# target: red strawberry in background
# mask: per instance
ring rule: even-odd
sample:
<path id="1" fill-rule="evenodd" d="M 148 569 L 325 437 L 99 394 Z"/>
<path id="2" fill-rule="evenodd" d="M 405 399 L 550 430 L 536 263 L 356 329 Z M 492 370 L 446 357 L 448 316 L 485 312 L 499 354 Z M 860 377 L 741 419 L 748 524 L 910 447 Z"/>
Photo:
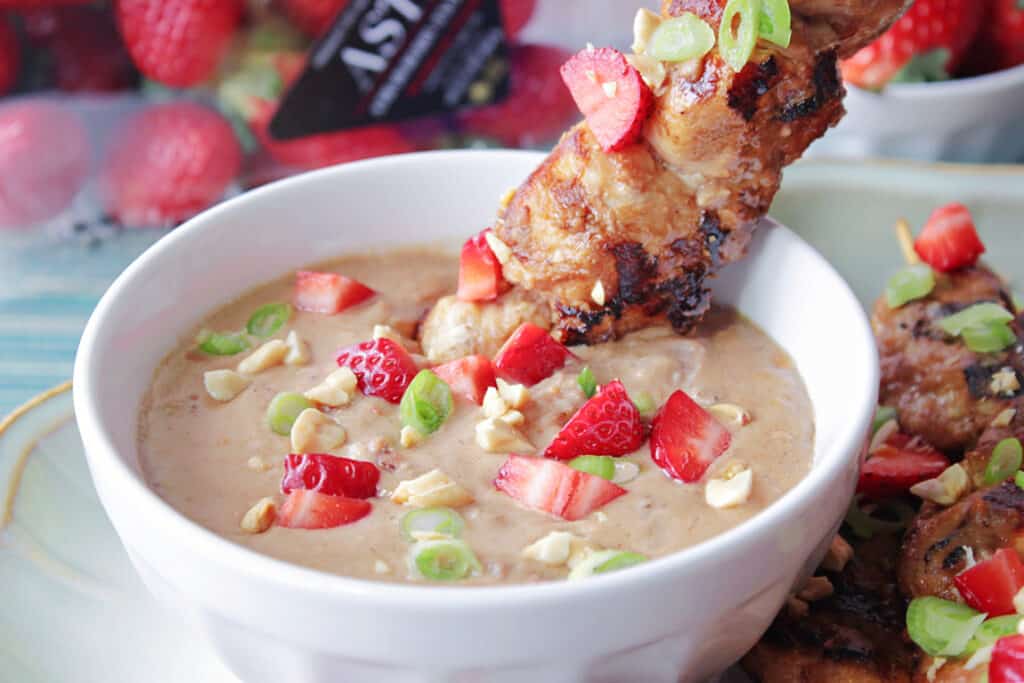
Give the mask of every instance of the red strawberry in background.
<path id="1" fill-rule="evenodd" d="M 975 75 L 1007 69 L 1024 63 L 1024 3 L 1020 0 L 984 0 L 987 7 L 987 14 L 980 31 L 972 46 L 963 70 L 967 75 Z"/>
<path id="2" fill-rule="evenodd" d="M 121 223 L 132 226 L 164 226 L 185 220 L 218 201 L 237 174 L 241 163 L 241 151 L 230 124 L 214 111 L 194 103 L 183 101 L 153 106 L 136 115 L 123 129 L 107 161 L 100 186 L 108 209 Z"/>
<path id="3" fill-rule="evenodd" d="M 115 91 L 134 87 L 138 80 L 138 73 L 122 42 L 111 13 L 95 7 L 57 7 L 22 12 L 25 31 L 33 45 L 47 50 L 52 59 L 53 81 L 57 88 L 66 91 Z"/>
<path id="4" fill-rule="evenodd" d="M 163 84 L 174 87 L 187 87 L 202 83 L 213 75 L 229 47 L 243 14 L 242 0 L 117 0 L 117 18 L 124 41 L 135 63 L 146 76 Z"/>
<path id="5" fill-rule="evenodd" d="M 563 130 L 579 116 L 574 100 L 562 82 L 558 69 L 573 55 L 559 48 L 540 45 L 522 45 L 510 48 L 510 90 L 506 99 L 493 105 L 463 111 L 458 114 L 458 122 L 469 133 L 496 138 L 507 146 L 532 146 L 549 142 L 559 136 Z"/>
<path id="6" fill-rule="evenodd" d="M 347 4 L 349 0 L 279 0 L 279 7 L 286 17 L 298 28 L 310 36 L 315 38 L 319 37 L 329 29 L 336 17 Z"/>
<path id="7" fill-rule="evenodd" d="M 505 30 L 508 37 L 515 38 L 530 20 L 536 8 L 537 0 L 500 0 L 500 6 Z"/>
<path id="8" fill-rule="evenodd" d="M 17 81 L 21 64 L 19 39 L 6 17 L 0 15 L 0 96 L 7 94 L 13 88 Z"/>
<path id="9" fill-rule="evenodd" d="M 955 72 L 968 54 L 968 49 L 978 32 L 984 15 L 984 3 L 979 0 L 916 0 L 910 9 L 887 31 L 873 43 L 843 62 L 841 67 L 844 78 L 849 82 L 862 88 L 879 89 L 892 81 L 912 81 L 943 80 Z"/>
<path id="10" fill-rule="evenodd" d="M 53 103 L 34 100 L 22 101 L 0 107 L 0 227 L 22 227 L 53 218 L 70 204 L 83 184 L 89 171 L 91 153 L 84 126 L 75 114 Z"/>

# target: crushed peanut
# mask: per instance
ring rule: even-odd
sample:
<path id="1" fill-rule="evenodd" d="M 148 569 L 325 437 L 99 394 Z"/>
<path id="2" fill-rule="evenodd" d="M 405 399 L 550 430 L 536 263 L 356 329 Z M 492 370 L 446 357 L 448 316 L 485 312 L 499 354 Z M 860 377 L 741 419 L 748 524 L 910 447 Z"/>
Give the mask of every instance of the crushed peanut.
<path id="1" fill-rule="evenodd" d="M 721 479 L 729 480 L 734 478 L 745 470 L 750 469 L 747 465 L 741 462 L 731 462 L 721 474 Z"/>
<path id="2" fill-rule="evenodd" d="M 606 294 L 605 289 L 601 280 L 597 280 L 590 294 L 592 300 L 599 306 L 604 306 L 606 302 Z"/>
<path id="3" fill-rule="evenodd" d="M 572 550 L 573 540 L 580 540 L 571 533 L 562 531 L 553 531 L 525 548 L 521 553 L 523 557 L 537 561 L 550 566 L 564 566 L 569 560 Z"/>
<path id="4" fill-rule="evenodd" d="M 265 472 L 270 470 L 273 466 L 262 458 L 258 456 L 252 456 L 247 461 L 247 468 L 256 472 Z"/>
<path id="5" fill-rule="evenodd" d="M 505 453 L 531 451 L 534 447 L 515 427 L 497 418 L 487 418 L 477 424 L 475 430 L 476 442 L 479 447 L 488 452 L 495 453 Z"/>
<path id="6" fill-rule="evenodd" d="M 1009 427 L 1016 415 L 1016 410 L 1012 408 L 1007 408 L 1000 412 L 992 421 L 991 426 L 996 427 Z"/>
<path id="7" fill-rule="evenodd" d="M 407 425 L 402 427 L 399 440 L 400 444 L 403 448 L 413 448 L 422 443 L 425 439 L 424 435 L 413 427 Z"/>
<path id="8" fill-rule="evenodd" d="M 301 412 L 294 422 L 290 434 L 292 450 L 296 453 L 321 453 L 330 451 L 344 444 L 347 438 L 346 430 L 333 419 L 327 415 L 313 408 L 307 408 Z"/>
<path id="9" fill-rule="evenodd" d="M 272 498 L 267 497 L 260 500 L 256 503 L 246 512 L 241 521 L 240 525 L 242 530 L 247 533 L 254 534 L 262 533 L 268 530 L 272 525 L 276 516 L 276 504 Z"/>
<path id="10" fill-rule="evenodd" d="M 708 482 L 705 489 L 705 499 L 708 505 L 717 509 L 726 509 L 739 506 L 748 501 L 752 491 L 753 474 L 751 469 L 745 469 L 728 479 L 713 479 Z"/>
<path id="11" fill-rule="evenodd" d="M 304 340 L 300 338 L 296 332 L 292 329 L 286 337 L 285 344 L 289 348 L 284 360 L 285 364 L 291 366 L 303 366 L 308 365 L 311 359 L 310 351 L 308 343 Z"/>
<path id="12" fill-rule="evenodd" d="M 405 339 L 399 332 L 389 325 L 375 324 L 372 333 L 373 340 L 388 339 L 404 347 L 408 344 Z"/>
<path id="13" fill-rule="evenodd" d="M 627 61 L 638 71 L 645 82 L 658 96 L 662 95 L 661 90 L 666 81 L 668 74 L 664 63 L 658 59 L 642 54 L 631 54 L 626 56 Z"/>
<path id="14" fill-rule="evenodd" d="M 926 500 L 945 506 L 950 506 L 957 502 L 966 491 L 968 486 L 968 476 L 966 470 L 958 463 L 949 467 L 941 474 L 935 478 L 918 483 L 909 489 L 912 494 Z"/>
<path id="15" fill-rule="evenodd" d="M 222 402 L 227 402 L 232 400 L 250 385 L 251 380 L 232 370 L 226 369 L 204 372 L 204 386 L 208 395 L 215 400 Z"/>
<path id="16" fill-rule="evenodd" d="M 525 424 L 525 415 L 521 412 L 517 410 L 509 410 L 498 418 L 501 421 L 514 427 L 519 427 Z"/>
<path id="17" fill-rule="evenodd" d="M 482 404 L 483 415 L 489 418 L 498 418 L 508 412 L 509 407 L 505 400 L 501 397 L 498 391 L 495 387 L 488 387 L 485 393 Z"/>
<path id="18" fill-rule="evenodd" d="M 485 232 L 485 240 L 491 249 L 499 263 L 503 265 L 509 262 L 512 257 L 512 252 L 511 248 L 491 231 Z"/>
<path id="19" fill-rule="evenodd" d="M 634 18 L 633 28 L 634 38 L 631 47 L 632 51 L 637 54 L 643 54 L 646 50 L 648 44 L 656 29 L 660 26 L 662 19 L 660 15 L 646 8 L 643 8 L 638 10 Z"/>
<path id="20" fill-rule="evenodd" d="M 808 603 L 796 597 L 792 596 L 787 599 L 786 604 L 787 613 L 791 618 L 798 619 L 806 617 L 809 613 L 809 607 Z"/>
<path id="21" fill-rule="evenodd" d="M 807 580 L 803 587 L 797 593 L 796 597 L 799 599 L 809 603 L 818 601 L 831 596 L 834 592 L 834 588 L 831 582 L 827 577 L 821 576 L 813 576 Z"/>
<path id="22" fill-rule="evenodd" d="M 939 670 L 941 670 L 947 662 L 947 659 L 942 657 L 934 657 L 926 673 L 926 678 L 929 683 L 935 683 Z"/>
<path id="23" fill-rule="evenodd" d="M 521 384 L 511 384 L 502 379 L 498 378 L 497 383 L 498 392 L 501 397 L 512 409 L 521 410 L 530 400 L 530 392 L 528 388 Z"/>
<path id="24" fill-rule="evenodd" d="M 841 536 L 837 534 L 832 541 L 826 555 L 821 564 L 821 568 L 827 571 L 838 572 L 842 572 L 853 557 L 854 551 L 851 545 Z"/>
<path id="25" fill-rule="evenodd" d="M 414 479 L 401 482 L 391 496 L 391 500 L 396 503 L 416 507 L 429 507 L 442 506 L 455 508 L 470 504 L 474 501 L 473 496 L 465 489 L 440 470 L 435 469 Z"/>
<path id="26" fill-rule="evenodd" d="M 989 388 L 991 393 L 997 395 L 1011 395 L 1018 391 L 1021 387 L 1015 371 L 1010 367 L 1004 367 L 992 375 Z"/>
<path id="27" fill-rule="evenodd" d="M 385 562 L 381 560 L 376 560 L 374 564 L 374 571 L 378 574 L 386 574 L 390 572 L 390 566 Z"/>
<path id="28" fill-rule="evenodd" d="M 357 388 L 358 381 L 352 370 L 346 367 L 342 367 L 330 373 L 320 384 L 305 392 L 305 397 L 316 403 L 330 407 L 340 407 L 348 405 Z"/>
<path id="29" fill-rule="evenodd" d="M 517 188 L 509 188 L 499 199 L 499 206 L 503 211 L 509 205 L 517 192 Z"/>
<path id="30" fill-rule="evenodd" d="M 639 474 L 640 470 L 639 466 L 635 463 L 628 461 L 617 459 L 614 464 L 615 468 L 615 472 L 612 481 L 619 485 L 627 483 L 635 479 Z"/>
<path id="31" fill-rule="evenodd" d="M 238 366 L 238 371 L 244 374 L 257 374 L 273 367 L 282 365 L 289 352 L 287 344 L 283 340 L 275 339 L 265 343 L 257 349 L 249 356 L 240 362 Z"/>
<path id="32" fill-rule="evenodd" d="M 733 426 L 740 427 L 748 425 L 752 422 L 752 417 L 750 413 L 739 405 L 728 403 L 716 403 L 708 408 L 708 412 L 720 422 Z"/>
<path id="33" fill-rule="evenodd" d="M 869 454 L 875 453 L 881 446 L 885 444 L 888 439 L 899 431 L 899 425 L 895 419 L 890 419 L 881 425 L 872 437 L 868 449 Z"/>

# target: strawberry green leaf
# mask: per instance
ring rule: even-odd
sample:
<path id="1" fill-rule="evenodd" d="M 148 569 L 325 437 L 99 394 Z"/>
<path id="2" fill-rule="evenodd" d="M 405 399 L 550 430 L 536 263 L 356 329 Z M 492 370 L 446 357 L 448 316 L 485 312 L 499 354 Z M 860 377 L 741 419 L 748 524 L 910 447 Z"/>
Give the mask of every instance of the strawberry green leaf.
<path id="1" fill-rule="evenodd" d="M 898 83 L 916 83 L 949 80 L 950 75 L 946 68 L 952 53 L 945 47 L 916 55 L 910 59 L 904 67 L 893 77 L 891 82 Z"/>

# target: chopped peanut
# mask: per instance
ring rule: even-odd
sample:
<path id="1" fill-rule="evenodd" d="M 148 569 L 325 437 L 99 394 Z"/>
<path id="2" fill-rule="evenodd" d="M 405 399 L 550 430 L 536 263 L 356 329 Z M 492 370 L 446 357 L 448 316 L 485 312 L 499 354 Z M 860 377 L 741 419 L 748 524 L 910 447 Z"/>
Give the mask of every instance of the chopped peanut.
<path id="1" fill-rule="evenodd" d="M 525 415 L 521 412 L 517 410 L 509 410 L 499 417 L 497 418 L 503 422 L 514 427 L 521 427 L 525 422 Z"/>
<path id="2" fill-rule="evenodd" d="M 719 421 L 727 425 L 737 427 L 746 426 L 752 422 L 752 417 L 749 412 L 740 406 L 730 403 L 718 403 L 708 407 L 708 412 Z"/>
<path id="3" fill-rule="evenodd" d="M 311 359 L 310 351 L 308 343 L 304 340 L 300 338 L 296 332 L 292 329 L 287 336 L 285 342 L 288 348 L 284 361 L 285 364 L 291 366 L 303 366 L 308 365 Z"/>
<path id="4" fill-rule="evenodd" d="M 638 71 L 645 82 L 657 95 L 661 95 L 660 91 L 667 78 L 667 70 L 663 62 L 655 58 L 641 54 L 631 54 L 626 56 L 627 61 Z"/>
<path id="5" fill-rule="evenodd" d="M 809 603 L 823 599 L 830 596 L 834 593 L 834 588 L 831 582 L 827 577 L 821 576 L 815 576 L 808 579 L 801 590 L 797 594 L 797 598 Z"/>
<path id="6" fill-rule="evenodd" d="M 258 472 L 265 472 L 270 470 L 273 466 L 262 458 L 258 456 L 252 456 L 247 461 L 247 465 L 249 469 Z"/>
<path id="7" fill-rule="evenodd" d="M 869 454 L 875 453 L 881 446 L 885 444 L 888 439 L 899 431 L 899 425 L 895 419 L 890 419 L 881 425 L 872 437 L 868 449 Z"/>
<path id="8" fill-rule="evenodd" d="M 455 508 L 470 504 L 474 501 L 473 496 L 464 488 L 455 482 L 446 474 L 440 470 L 435 469 L 414 479 L 401 482 L 391 496 L 391 500 L 396 503 L 416 507 L 429 507 L 442 506 Z"/>
<path id="9" fill-rule="evenodd" d="M 833 539 L 826 555 L 821 564 L 821 568 L 827 571 L 838 572 L 843 571 L 848 563 L 852 558 L 855 553 L 851 545 L 841 536 L 837 534 Z"/>
<path id="10" fill-rule="evenodd" d="M 476 443 L 484 450 L 493 453 L 502 453 L 523 452 L 533 450 L 533 446 L 515 427 L 499 419 L 493 418 L 488 418 L 476 424 Z"/>
<path id="11" fill-rule="evenodd" d="M 716 509 L 725 509 L 739 506 L 743 504 L 749 499 L 752 490 L 753 472 L 749 469 L 745 469 L 729 479 L 713 479 L 708 482 L 705 489 L 705 497 L 707 504 Z"/>
<path id="12" fill-rule="evenodd" d="M 341 407 L 349 404 L 357 388 L 357 379 L 352 370 L 346 367 L 342 367 L 329 374 L 322 383 L 305 392 L 305 397 L 316 403 L 330 407 Z"/>
<path id="13" fill-rule="evenodd" d="M 500 209 L 504 210 L 511 202 L 517 192 L 517 188 L 513 187 L 505 191 L 499 198 L 499 205 Z"/>
<path id="14" fill-rule="evenodd" d="M 966 491 L 968 486 L 968 476 L 966 470 L 958 463 L 949 467 L 938 477 L 918 483 L 910 488 L 911 494 L 940 505 L 949 506 L 957 502 Z"/>
<path id="15" fill-rule="evenodd" d="M 606 302 L 606 293 L 603 284 L 600 280 L 597 280 L 591 292 L 591 299 L 599 306 L 604 306 Z"/>
<path id="16" fill-rule="evenodd" d="M 798 619 L 805 617 L 809 614 L 809 606 L 807 602 L 796 597 L 792 596 L 787 599 L 786 604 L 787 613 L 791 618 Z"/>
<path id="17" fill-rule="evenodd" d="M 511 248 L 491 231 L 485 232 L 485 240 L 491 249 L 499 263 L 503 265 L 507 263 L 512 257 L 512 253 Z"/>
<path id="18" fill-rule="evenodd" d="M 209 396 L 215 400 L 222 402 L 227 402 L 233 399 L 250 385 L 251 380 L 232 370 L 227 369 L 204 372 L 204 386 Z"/>
<path id="19" fill-rule="evenodd" d="M 344 444 L 347 438 L 346 430 L 332 418 L 313 408 L 308 408 L 298 415 L 293 425 L 290 434 L 292 450 L 296 453 L 321 453 L 330 451 Z"/>
<path id="20" fill-rule="evenodd" d="M 991 393 L 997 395 L 1012 395 L 1020 389 L 1020 383 L 1013 368 L 1009 367 L 1004 367 L 992 375 L 989 388 Z"/>
<path id="21" fill-rule="evenodd" d="M 406 341 L 402 335 L 389 325 L 377 324 L 373 326 L 372 337 L 374 340 L 383 339 L 389 339 L 404 347 L 406 345 Z"/>
<path id="22" fill-rule="evenodd" d="M 530 392 L 528 388 L 521 384 L 515 384 L 509 383 L 502 379 L 498 378 L 497 383 L 498 392 L 501 397 L 508 405 L 511 409 L 521 410 L 530 400 Z"/>
<path id="23" fill-rule="evenodd" d="M 272 525 L 276 516 L 276 505 L 272 498 L 267 497 L 260 500 L 249 509 L 244 515 L 240 525 L 242 530 L 247 533 L 254 534 L 262 533 L 268 530 Z"/>
<path id="24" fill-rule="evenodd" d="M 482 404 L 482 409 L 485 416 L 489 418 L 498 418 L 508 412 L 509 407 L 505 400 L 500 396 L 498 390 L 494 387 L 488 387 L 485 393 Z"/>
<path id="25" fill-rule="evenodd" d="M 238 366 L 238 371 L 244 374 L 257 374 L 273 367 L 283 364 L 289 352 L 287 344 L 283 340 L 275 339 L 265 343 L 257 349 L 249 356 L 240 362 Z"/>
<path id="26" fill-rule="evenodd" d="M 660 26 L 662 19 L 660 15 L 646 8 L 641 8 L 636 13 L 633 26 L 634 38 L 631 47 L 632 51 L 637 54 L 643 54 L 646 50 L 648 44 L 656 29 Z"/>
<path id="27" fill-rule="evenodd" d="M 554 531 L 523 549 L 522 556 L 550 566 L 561 566 L 566 564 L 570 557 L 573 541 L 578 539 L 573 534 L 562 531 Z"/>
<path id="28" fill-rule="evenodd" d="M 375 573 L 380 574 L 386 574 L 390 572 L 390 566 L 385 562 L 381 560 L 376 560 L 374 564 L 374 569 Z"/>
<path id="29" fill-rule="evenodd" d="M 996 427 L 1009 427 L 1016 415 L 1016 410 L 1012 408 L 1007 408 L 1000 412 L 992 421 L 991 426 Z"/>
<path id="30" fill-rule="evenodd" d="M 402 447 L 407 448 L 412 448 L 422 443 L 425 439 L 424 435 L 413 427 L 408 425 L 402 427 L 399 440 Z"/>

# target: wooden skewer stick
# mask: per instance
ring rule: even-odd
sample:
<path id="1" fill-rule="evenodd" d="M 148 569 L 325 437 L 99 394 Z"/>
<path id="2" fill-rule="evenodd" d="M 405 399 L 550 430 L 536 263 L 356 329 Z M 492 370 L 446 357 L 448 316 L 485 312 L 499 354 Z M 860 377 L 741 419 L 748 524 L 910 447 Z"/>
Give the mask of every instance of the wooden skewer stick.
<path id="1" fill-rule="evenodd" d="M 912 232 L 909 224 L 907 220 L 902 218 L 896 222 L 896 232 L 900 247 L 907 265 L 915 265 L 920 263 L 920 259 L 914 249 Z"/>

